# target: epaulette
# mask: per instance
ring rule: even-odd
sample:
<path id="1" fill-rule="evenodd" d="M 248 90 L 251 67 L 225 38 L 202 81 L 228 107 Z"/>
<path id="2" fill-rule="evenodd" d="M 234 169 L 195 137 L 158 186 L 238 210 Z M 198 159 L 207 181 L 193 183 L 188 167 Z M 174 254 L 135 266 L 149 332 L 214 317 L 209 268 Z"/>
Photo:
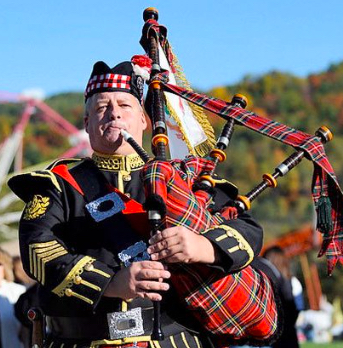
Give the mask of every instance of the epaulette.
<path id="1" fill-rule="evenodd" d="M 53 162 L 46 167 L 47 170 L 51 170 L 57 166 L 60 165 L 67 165 L 67 166 L 71 164 L 77 163 L 83 160 L 84 159 L 76 158 L 67 158 L 65 159 L 58 159 Z"/>
<path id="2" fill-rule="evenodd" d="M 73 163 L 80 161 L 80 159 L 61 159 L 54 162 L 47 167 L 47 169 L 35 171 L 27 173 L 18 174 L 9 179 L 8 185 L 13 192 L 22 200 L 27 203 L 31 199 L 32 195 L 38 193 L 43 189 L 55 188 L 57 191 L 62 192 L 62 190 L 56 176 L 56 173 L 54 173 L 54 169 L 59 165 L 65 165 Z"/>
<path id="3" fill-rule="evenodd" d="M 234 199 L 237 197 L 238 193 L 238 189 L 236 185 L 235 185 L 231 182 L 225 179 L 219 178 L 216 176 L 214 176 L 213 179 L 215 183 L 215 186 L 225 193 L 226 194 L 231 198 Z"/>

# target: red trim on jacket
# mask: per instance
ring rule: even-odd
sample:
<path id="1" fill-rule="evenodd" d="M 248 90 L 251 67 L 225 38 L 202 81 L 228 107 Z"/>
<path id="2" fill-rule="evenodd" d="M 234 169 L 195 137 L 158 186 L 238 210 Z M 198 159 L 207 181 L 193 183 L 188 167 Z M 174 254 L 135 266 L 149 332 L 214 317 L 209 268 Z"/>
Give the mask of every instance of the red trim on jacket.
<path id="1" fill-rule="evenodd" d="M 53 173 L 58 175 L 66 181 L 73 187 L 82 195 L 84 196 L 84 193 L 74 178 L 70 173 L 68 169 L 68 166 L 64 164 L 61 164 L 56 166 L 51 170 Z"/>

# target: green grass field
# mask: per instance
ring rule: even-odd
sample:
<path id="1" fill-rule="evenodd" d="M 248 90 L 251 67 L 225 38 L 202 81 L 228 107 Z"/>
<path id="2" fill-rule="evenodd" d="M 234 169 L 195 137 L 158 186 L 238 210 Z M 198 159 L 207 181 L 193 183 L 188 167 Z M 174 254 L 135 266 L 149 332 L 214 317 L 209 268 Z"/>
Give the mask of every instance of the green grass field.
<path id="1" fill-rule="evenodd" d="M 336 342 L 330 343 L 321 343 L 323 344 L 315 343 L 304 343 L 300 345 L 301 347 L 302 348 L 343 348 L 343 341 Z"/>

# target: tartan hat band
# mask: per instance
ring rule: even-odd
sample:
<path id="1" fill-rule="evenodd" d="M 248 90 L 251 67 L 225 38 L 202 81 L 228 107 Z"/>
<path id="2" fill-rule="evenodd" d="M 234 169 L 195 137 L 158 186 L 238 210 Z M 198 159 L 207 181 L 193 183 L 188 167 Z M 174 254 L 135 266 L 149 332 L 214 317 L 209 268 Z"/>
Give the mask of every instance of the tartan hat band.
<path id="1" fill-rule="evenodd" d="M 90 95 L 90 94 L 94 94 L 98 92 L 122 90 L 126 92 L 131 93 L 131 85 L 130 87 L 131 76 L 126 75 L 114 74 L 103 74 L 99 75 L 95 75 L 89 79 L 85 92 L 85 96 L 86 100 Z"/>
<path id="2" fill-rule="evenodd" d="M 95 63 L 84 94 L 85 98 L 85 101 L 94 94 L 104 92 L 125 92 L 131 94 L 138 99 L 141 104 L 143 101 L 143 94 L 144 82 L 143 78 L 135 73 L 132 63 L 128 61 L 122 62 L 111 69 L 105 62 L 100 61 Z"/>

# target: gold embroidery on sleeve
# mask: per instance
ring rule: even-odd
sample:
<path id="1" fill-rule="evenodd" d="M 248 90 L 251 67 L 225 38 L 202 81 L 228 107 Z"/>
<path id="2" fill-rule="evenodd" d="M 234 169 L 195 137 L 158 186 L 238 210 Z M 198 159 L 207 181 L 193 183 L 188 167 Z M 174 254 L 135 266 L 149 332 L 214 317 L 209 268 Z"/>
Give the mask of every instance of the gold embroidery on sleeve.
<path id="1" fill-rule="evenodd" d="M 67 275 L 63 281 L 56 287 L 51 291 L 61 297 L 66 296 L 70 297 L 71 296 L 78 298 L 90 304 L 94 304 L 92 300 L 84 296 L 77 293 L 71 289 L 74 284 L 77 285 L 81 284 L 89 287 L 96 291 L 101 291 L 100 287 L 96 285 L 82 279 L 81 275 L 84 271 L 95 272 L 102 275 L 107 278 L 111 277 L 108 273 L 94 268 L 93 261 L 94 263 L 95 259 L 85 255 L 82 259 L 80 259 Z"/>
<path id="2" fill-rule="evenodd" d="M 45 264 L 67 253 L 67 250 L 60 244 L 55 240 L 47 242 L 30 244 L 29 247 L 30 269 L 31 274 L 41 283 L 44 285 L 45 283 Z"/>
<path id="3" fill-rule="evenodd" d="M 25 208 L 24 213 L 23 219 L 26 220 L 33 220 L 38 218 L 44 215 L 50 203 L 50 201 L 49 197 L 44 197 L 40 195 L 34 195 L 32 201 L 28 202 Z"/>
<path id="4" fill-rule="evenodd" d="M 94 268 L 94 265 L 91 263 L 89 263 L 84 267 L 86 271 L 93 272 L 98 274 L 104 277 L 108 278 L 112 277 L 109 274 L 101 270 Z"/>
<path id="5" fill-rule="evenodd" d="M 191 348 L 190 347 L 188 343 L 184 332 L 181 332 L 181 336 L 184 343 L 187 348 Z"/>
<path id="6" fill-rule="evenodd" d="M 151 342 L 155 345 L 155 348 L 161 348 L 161 346 L 157 340 L 155 340 Z"/>
<path id="7" fill-rule="evenodd" d="M 197 346 L 197 348 L 200 348 L 201 347 L 200 344 L 199 340 L 197 336 L 194 336 L 195 341 Z"/>
<path id="8" fill-rule="evenodd" d="M 67 254 L 67 250 L 66 250 L 62 247 L 61 247 L 57 249 L 56 250 L 53 254 L 49 255 L 49 254 L 42 258 L 41 261 L 41 282 L 44 286 L 45 282 L 45 267 L 46 263 L 50 262 L 50 261 L 55 259 L 66 254 Z"/>
<path id="9" fill-rule="evenodd" d="M 215 227 L 214 227 L 207 230 L 202 233 L 204 234 L 212 230 L 220 228 L 221 229 L 225 231 L 223 234 L 215 239 L 218 243 L 219 242 L 227 238 L 233 238 L 237 241 L 237 245 L 232 247 L 228 250 L 229 254 L 235 252 L 239 250 L 243 250 L 247 252 L 248 256 L 248 261 L 241 267 L 239 268 L 241 269 L 245 267 L 250 264 L 254 257 L 254 252 L 247 240 L 235 229 L 229 226 L 225 225 L 220 225 Z"/>
<path id="10" fill-rule="evenodd" d="M 86 302 L 87 303 L 91 305 L 94 303 L 92 300 L 84 296 L 73 291 L 72 289 L 68 288 L 67 288 L 64 293 L 65 296 L 70 297 L 75 297 Z"/>
<path id="11" fill-rule="evenodd" d="M 172 336 L 170 336 L 170 340 L 173 348 L 177 348 L 176 344 L 175 343 L 174 337 Z"/>

